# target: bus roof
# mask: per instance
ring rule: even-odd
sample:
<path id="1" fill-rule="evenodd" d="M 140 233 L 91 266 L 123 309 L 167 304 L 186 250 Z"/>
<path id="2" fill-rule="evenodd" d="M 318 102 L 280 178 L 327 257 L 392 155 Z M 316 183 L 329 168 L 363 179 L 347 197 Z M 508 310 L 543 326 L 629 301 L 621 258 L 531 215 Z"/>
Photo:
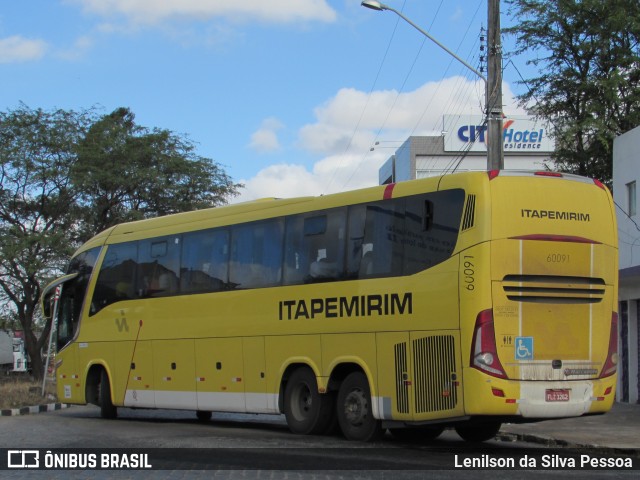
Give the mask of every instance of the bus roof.
<path id="1" fill-rule="evenodd" d="M 490 172 L 477 171 L 451 174 L 372 187 L 327 195 L 290 198 L 266 198 L 229 205 L 168 215 L 149 219 L 119 224 L 98 234 L 79 248 L 76 254 L 101 245 L 151 237 L 198 230 L 270 218 L 278 216 L 381 200 L 443 189 L 460 188 L 465 189 L 473 184 L 477 187 L 483 183 L 486 187 L 493 177 Z M 512 177 L 535 176 L 534 172 L 499 171 L 501 177 Z M 584 177 L 562 174 L 566 180 L 592 182 Z"/>
<path id="2" fill-rule="evenodd" d="M 146 238 L 153 236 L 181 232 L 185 232 L 269 218 L 286 214 L 325 209 L 347 205 L 381 200 L 385 198 L 404 196 L 416 193 L 437 190 L 440 177 L 432 177 L 424 179 L 400 182 L 396 184 L 375 186 L 362 189 L 325 195 L 290 198 L 265 198 L 234 204 L 174 214 L 148 219 L 119 224 L 99 233 L 84 244 L 75 252 L 74 256 L 83 251 L 102 245 Z M 482 172 L 467 172 L 453 175 L 457 177 L 466 176 L 487 175 Z"/>

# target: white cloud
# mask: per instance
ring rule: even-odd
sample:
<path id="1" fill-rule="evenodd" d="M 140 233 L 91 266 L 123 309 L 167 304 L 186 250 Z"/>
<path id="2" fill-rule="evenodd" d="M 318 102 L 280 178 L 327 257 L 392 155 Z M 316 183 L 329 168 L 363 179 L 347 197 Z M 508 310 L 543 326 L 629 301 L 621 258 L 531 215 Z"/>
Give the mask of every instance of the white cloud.
<path id="1" fill-rule="evenodd" d="M 447 113 L 480 113 L 480 105 L 483 96 L 484 84 L 477 82 L 471 82 L 461 77 L 451 77 L 438 82 L 428 82 L 414 91 L 399 93 L 395 90 L 375 91 L 370 94 L 350 88 L 341 89 L 334 97 L 315 109 L 316 123 L 304 126 L 300 132 L 300 145 L 312 151 L 331 153 L 343 150 L 352 142 L 358 142 L 358 135 L 353 133 L 358 125 L 358 132 L 368 132 L 372 134 L 382 128 L 381 136 L 390 139 L 388 135 L 394 135 L 393 140 L 402 139 L 412 134 L 440 131 L 442 127 L 442 114 Z"/>
<path id="2" fill-rule="evenodd" d="M 450 19 L 454 22 L 465 18 L 467 13 L 464 9 L 459 6 L 458 6 L 450 17 Z"/>
<path id="3" fill-rule="evenodd" d="M 39 40 L 29 39 L 19 36 L 12 36 L 0 40 L 0 63 L 12 63 L 38 60 L 44 56 L 48 47 L 45 41 Z"/>
<path id="4" fill-rule="evenodd" d="M 309 194 L 316 194 L 320 187 L 318 179 L 302 165 L 288 164 L 272 165 L 258 172 L 256 176 L 248 180 L 241 180 L 246 185 L 239 197 L 233 201 L 243 201 L 269 197 L 288 197 L 303 196 Z"/>
<path id="5" fill-rule="evenodd" d="M 86 11 L 106 16 L 116 14 L 123 15 L 135 23 L 151 24 L 178 17 L 205 19 L 216 17 L 225 17 L 237 20 L 259 20 L 271 22 L 282 23 L 305 21 L 319 21 L 330 22 L 335 20 L 336 12 L 323 0 L 179 0 L 66 0 L 70 2 L 82 5 Z"/>
<path id="6" fill-rule="evenodd" d="M 287 198 L 302 196 L 314 196 L 376 185 L 378 181 L 378 168 L 387 157 L 387 153 L 367 151 L 361 155 L 351 154 L 328 156 L 315 163 L 311 172 L 304 165 L 294 164 L 280 164 L 272 165 L 259 171 L 257 175 L 247 180 L 241 180 L 245 187 L 234 201 L 238 202 L 270 197 Z"/>
<path id="7" fill-rule="evenodd" d="M 393 146 L 397 147 L 410 135 L 440 134 L 444 114 L 481 114 L 484 101 L 484 83 L 472 82 L 460 77 L 452 77 L 439 82 L 428 82 L 412 92 L 376 91 L 371 94 L 353 89 L 343 88 L 335 96 L 314 110 L 316 122 L 302 127 L 299 132 L 298 147 L 323 155 L 310 169 L 300 164 L 279 164 L 270 166 L 260 171 L 253 178 L 240 180 L 246 185 L 237 201 L 243 201 L 266 197 L 288 197 L 324 194 L 377 185 L 379 168 L 395 151 L 378 147 L 371 149 L 375 142 L 393 141 Z M 503 84 L 504 110 L 506 114 L 525 114 L 523 110 L 517 107 L 513 94 L 508 84 Z"/>
<path id="8" fill-rule="evenodd" d="M 285 126 L 276 119 L 272 117 L 264 120 L 258 130 L 252 134 L 251 138 L 250 147 L 258 152 L 263 153 L 274 152 L 280 150 L 281 146 L 277 136 L 277 131 L 283 128 Z"/>
<path id="9" fill-rule="evenodd" d="M 60 58 L 67 60 L 76 60 L 81 58 L 85 56 L 90 50 L 93 47 L 94 41 L 90 36 L 82 36 L 77 38 L 72 47 L 68 49 L 57 52 L 56 55 Z"/>

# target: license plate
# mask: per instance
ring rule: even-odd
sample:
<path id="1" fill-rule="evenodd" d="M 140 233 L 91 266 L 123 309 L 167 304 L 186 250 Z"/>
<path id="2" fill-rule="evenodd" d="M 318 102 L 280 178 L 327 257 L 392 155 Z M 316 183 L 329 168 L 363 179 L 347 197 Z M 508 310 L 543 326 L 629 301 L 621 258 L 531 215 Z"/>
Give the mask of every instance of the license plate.
<path id="1" fill-rule="evenodd" d="M 546 395 L 546 402 L 568 402 L 570 399 L 570 389 L 547 389 L 545 393 Z"/>

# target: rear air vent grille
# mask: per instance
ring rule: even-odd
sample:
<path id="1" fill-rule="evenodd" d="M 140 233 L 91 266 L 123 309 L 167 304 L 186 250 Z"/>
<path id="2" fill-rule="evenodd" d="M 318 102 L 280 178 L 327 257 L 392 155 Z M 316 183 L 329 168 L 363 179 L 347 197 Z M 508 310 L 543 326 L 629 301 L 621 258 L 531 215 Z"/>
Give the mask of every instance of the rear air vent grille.
<path id="1" fill-rule="evenodd" d="M 476 195 L 471 194 L 467 196 L 467 199 L 463 218 L 461 230 L 463 231 L 468 229 L 474 226 L 475 219 L 475 215 Z"/>
<path id="2" fill-rule="evenodd" d="M 454 379 L 456 370 L 455 359 L 454 336 L 447 335 L 421 338 L 413 341 L 414 366 L 415 374 L 415 412 L 418 413 L 448 410 L 455 408 L 457 401 L 457 384 Z"/>
<path id="3" fill-rule="evenodd" d="M 600 302 L 605 296 L 605 281 L 600 278 L 564 276 L 530 275 L 506 275 L 503 280 L 503 289 L 509 300 L 524 302 L 555 303 L 583 303 L 587 304 Z"/>
<path id="4" fill-rule="evenodd" d="M 396 397 L 397 409 L 399 413 L 409 413 L 409 389 L 407 380 L 408 376 L 407 353 L 407 343 L 399 343 L 394 346 L 395 354 L 396 391 Z"/>

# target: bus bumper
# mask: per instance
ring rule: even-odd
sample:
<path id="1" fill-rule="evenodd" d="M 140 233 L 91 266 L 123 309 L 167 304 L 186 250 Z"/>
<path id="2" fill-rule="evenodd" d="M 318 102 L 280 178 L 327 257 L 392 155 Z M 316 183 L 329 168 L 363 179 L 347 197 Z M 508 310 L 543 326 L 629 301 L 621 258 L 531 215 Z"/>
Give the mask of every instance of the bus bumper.
<path id="1" fill-rule="evenodd" d="M 603 379 L 560 381 L 524 381 L 499 379 L 484 374 L 473 368 L 467 368 L 465 372 L 464 396 L 465 400 L 465 414 L 470 416 L 481 415 L 511 416 L 526 419 L 541 419 L 574 417 L 587 414 L 604 413 L 610 409 L 615 398 L 616 376 Z"/>

